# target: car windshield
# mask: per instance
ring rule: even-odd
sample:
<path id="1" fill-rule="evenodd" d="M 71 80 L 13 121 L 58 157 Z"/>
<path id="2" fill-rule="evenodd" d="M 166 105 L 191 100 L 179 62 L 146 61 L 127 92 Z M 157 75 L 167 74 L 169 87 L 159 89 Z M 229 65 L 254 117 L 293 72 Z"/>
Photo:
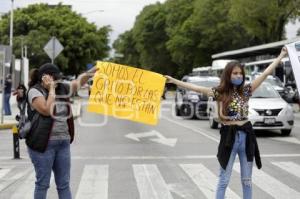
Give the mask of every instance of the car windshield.
<path id="1" fill-rule="evenodd" d="M 272 85 L 276 85 L 282 87 L 283 87 L 283 86 L 282 82 L 278 79 L 274 78 L 267 78 L 266 80 L 265 78 L 265 82 L 267 82 L 271 84 Z"/>
<path id="2" fill-rule="evenodd" d="M 254 92 L 253 91 L 252 98 L 279 98 L 280 96 L 278 92 L 268 83 L 263 83 L 265 84 L 261 84 Z"/>
<path id="3" fill-rule="evenodd" d="M 219 85 L 219 81 L 215 80 L 216 81 L 210 80 L 205 80 L 201 81 L 193 81 L 189 82 L 200 86 L 209 87 L 215 87 Z"/>

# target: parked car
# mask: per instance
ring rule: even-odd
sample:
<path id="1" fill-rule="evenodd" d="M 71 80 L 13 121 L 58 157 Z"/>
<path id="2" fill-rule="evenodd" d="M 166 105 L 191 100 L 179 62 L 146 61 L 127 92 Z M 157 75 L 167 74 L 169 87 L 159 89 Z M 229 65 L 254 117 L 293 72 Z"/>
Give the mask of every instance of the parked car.
<path id="1" fill-rule="evenodd" d="M 249 101 L 249 113 L 248 118 L 251 122 L 255 130 L 259 130 L 263 129 L 268 130 L 280 130 L 282 135 L 290 135 L 294 124 L 294 117 L 292 108 L 286 101 L 282 99 L 278 92 L 273 88 L 271 84 L 264 82 L 261 86 L 256 89 L 253 94 Z M 208 115 L 209 119 L 209 123 L 211 128 L 218 128 L 219 121 L 217 109 L 217 104 L 215 100 L 210 97 L 208 101 L 207 110 Z"/>
<path id="2" fill-rule="evenodd" d="M 193 91 L 182 89 L 184 88 L 177 87 L 175 95 L 175 112 L 177 116 L 183 116 L 186 118 L 207 118 L 207 111 L 206 113 L 207 105 L 207 100 L 208 100 L 207 96 L 203 95 L 202 93 L 198 93 Z M 191 83 L 197 85 L 209 87 L 213 87 L 218 85 L 220 81 L 221 80 L 217 77 L 205 76 L 206 77 L 192 76 L 187 76 L 183 77 L 182 81 Z"/>

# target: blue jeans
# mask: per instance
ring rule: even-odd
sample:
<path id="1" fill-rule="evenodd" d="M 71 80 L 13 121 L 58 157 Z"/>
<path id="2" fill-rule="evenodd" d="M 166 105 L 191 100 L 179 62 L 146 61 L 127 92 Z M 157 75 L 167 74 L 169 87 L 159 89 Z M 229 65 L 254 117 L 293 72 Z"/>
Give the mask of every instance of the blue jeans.
<path id="1" fill-rule="evenodd" d="M 28 152 L 35 169 L 36 177 L 34 196 L 34 199 L 46 199 L 47 193 L 49 186 L 51 175 L 51 170 L 53 170 L 56 185 L 58 193 L 59 199 L 70 199 L 72 198 L 69 185 L 70 181 L 70 163 L 71 165 L 70 156 L 70 140 L 49 140 L 49 142 L 46 151 L 43 153 L 38 152 L 28 148 Z"/>
<path id="2" fill-rule="evenodd" d="M 5 93 L 4 96 L 4 107 L 5 115 L 11 115 L 10 103 L 9 102 L 11 94 L 9 93 Z"/>
<path id="3" fill-rule="evenodd" d="M 235 136 L 235 140 L 230 157 L 228 164 L 225 171 L 221 166 L 220 169 L 219 180 L 216 195 L 216 199 L 224 199 L 227 186 L 228 186 L 230 179 L 232 170 L 236 155 L 237 154 L 239 155 L 241 174 L 241 180 L 243 191 L 243 199 L 251 199 L 252 197 L 252 182 L 251 178 L 252 176 L 252 172 L 253 162 L 248 162 L 247 159 L 245 147 L 246 143 L 246 133 L 242 131 L 238 131 Z"/>

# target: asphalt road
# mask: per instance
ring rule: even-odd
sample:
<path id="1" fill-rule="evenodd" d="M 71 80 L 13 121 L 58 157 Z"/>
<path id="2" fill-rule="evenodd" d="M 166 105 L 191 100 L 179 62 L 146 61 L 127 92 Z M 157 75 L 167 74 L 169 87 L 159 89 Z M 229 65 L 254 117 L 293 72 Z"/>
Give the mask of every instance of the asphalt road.
<path id="1" fill-rule="evenodd" d="M 172 104 L 170 99 L 163 101 L 161 119 L 156 127 L 86 112 L 86 107 L 82 106 L 82 116 L 76 120 L 76 134 L 75 141 L 72 145 L 72 167 L 71 186 L 73 197 L 80 199 L 92 198 L 103 199 L 183 199 L 214 198 L 219 166 L 216 158 L 216 154 L 219 137 L 219 131 L 210 129 L 207 120 L 186 120 L 175 116 L 172 112 Z M 279 132 L 265 131 L 257 132 L 258 141 L 262 157 L 263 166 L 262 170 L 254 169 L 253 180 L 253 198 L 265 199 L 272 198 L 300 198 L 300 116 L 295 119 L 295 126 L 290 137 L 280 137 Z M 12 160 L 12 134 L 8 131 L 0 131 L 0 198 L 32 198 L 34 179 L 34 173 L 23 142 L 21 140 L 21 160 Z M 242 194 L 238 167 L 238 163 L 234 168 L 229 189 L 227 193 L 228 198 L 242 198 Z M 55 184 L 53 180 L 48 194 L 49 198 L 57 198 Z"/>

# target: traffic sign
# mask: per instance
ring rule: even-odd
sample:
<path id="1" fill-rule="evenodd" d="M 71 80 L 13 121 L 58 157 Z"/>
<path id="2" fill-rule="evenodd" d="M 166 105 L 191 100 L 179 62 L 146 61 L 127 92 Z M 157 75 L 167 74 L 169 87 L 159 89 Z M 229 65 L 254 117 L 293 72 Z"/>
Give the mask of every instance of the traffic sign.
<path id="1" fill-rule="evenodd" d="M 44 47 L 44 51 L 45 51 L 52 61 L 53 64 L 55 58 L 59 55 L 64 48 L 57 38 L 56 37 L 52 37 Z"/>

